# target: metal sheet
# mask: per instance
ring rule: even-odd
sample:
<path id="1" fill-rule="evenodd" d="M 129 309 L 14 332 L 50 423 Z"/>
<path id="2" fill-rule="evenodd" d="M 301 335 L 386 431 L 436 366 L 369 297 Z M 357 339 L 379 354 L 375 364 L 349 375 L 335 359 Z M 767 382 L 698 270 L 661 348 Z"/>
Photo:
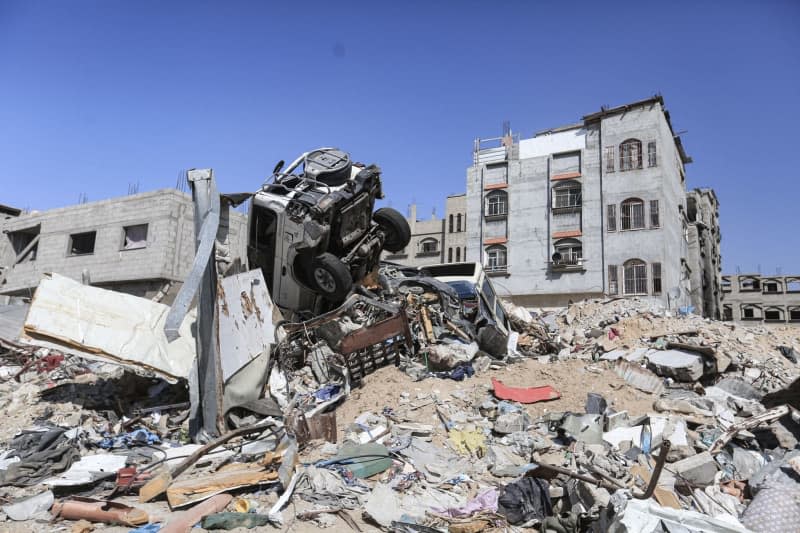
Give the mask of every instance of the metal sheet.
<path id="1" fill-rule="evenodd" d="M 33 297 L 25 323 L 21 341 L 30 344 L 55 348 L 67 353 L 90 358 L 99 358 L 156 372 L 169 380 L 188 377 L 195 355 L 195 343 L 192 333 L 193 313 L 188 314 L 179 329 L 180 335 L 173 343 L 168 342 L 164 332 L 164 324 L 170 307 L 146 299 L 105 289 L 83 285 L 71 279 L 55 274 L 49 274 L 43 278 Z"/>
<path id="2" fill-rule="evenodd" d="M 222 279 L 218 287 L 217 296 L 219 323 L 219 338 L 221 363 L 223 380 L 226 381 L 245 365 L 263 353 L 275 340 L 275 333 L 272 321 L 273 306 L 261 269 L 257 269 Z"/>

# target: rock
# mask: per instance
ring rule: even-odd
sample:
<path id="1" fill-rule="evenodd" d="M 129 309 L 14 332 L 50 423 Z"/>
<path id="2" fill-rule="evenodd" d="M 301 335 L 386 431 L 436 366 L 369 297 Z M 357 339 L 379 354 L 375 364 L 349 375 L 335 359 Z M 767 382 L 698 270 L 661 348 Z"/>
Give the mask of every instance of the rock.
<path id="1" fill-rule="evenodd" d="M 700 355 L 686 351 L 671 349 L 672 350 L 654 351 L 648 354 L 648 368 L 658 375 L 664 377 L 669 377 L 681 382 L 693 382 L 698 380 L 703 374 L 703 360 Z"/>
<path id="2" fill-rule="evenodd" d="M 708 486 L 714 484 L 714 477 L 718 469 L 717 464 L 709 452 L 705 451 L 698 454 L 674 463 L 667 468 L 676 475 L 679 479 L 683 478 L 691 484 L 702 487 Z"/>
<path id="3" fill-rule="evenodd" d="M 508 413 L 498 416 L 494 423 L 494 431 L 503 434 L 508 434 L 516 432 L 525 431 L 529 425 L 529 421 L 527 415 L 521 412 L 516 412 L 514 413 Z"/>

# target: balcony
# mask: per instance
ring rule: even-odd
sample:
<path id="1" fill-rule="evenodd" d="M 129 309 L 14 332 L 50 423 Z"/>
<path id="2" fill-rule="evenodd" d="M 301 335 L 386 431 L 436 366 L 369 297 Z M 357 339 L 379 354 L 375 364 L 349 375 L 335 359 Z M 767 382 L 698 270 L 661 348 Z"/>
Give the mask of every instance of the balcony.
<path id="1" fill-rule="evenodd" d="M 585 259 L 576 254 L 562 254 L 560 259 L 552 261 L 549 263 L 551 270 L 557 270 L 561 271 L 572 270 L 584 270 L 584 263 Z"/>

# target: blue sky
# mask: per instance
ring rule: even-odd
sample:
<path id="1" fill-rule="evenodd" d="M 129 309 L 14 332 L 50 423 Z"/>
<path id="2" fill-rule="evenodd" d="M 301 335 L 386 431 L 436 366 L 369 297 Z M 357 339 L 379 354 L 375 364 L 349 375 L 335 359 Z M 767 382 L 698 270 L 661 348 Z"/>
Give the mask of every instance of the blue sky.
<path id="1" fill-rule="evenodd" d="M 421 217 L 442 212 L 445 195 L 462 192 L 474 137 L 499 136 L 504 119 L 524 137 L 543 129 L 572 122 L 604 105 L 616 105 L 662 93 L 693 162 L 687 169 L 688 187 L 713 186 L 721 201 L 724 271 L 800 272 L 800 239 L 796 238 L 800 193 L 796 131 L 800 118 L 800 2 L 468 2 L 233 2 L 91 1 L 49 2 L 0 0 L 0 203 L 38 210 L 75 203 L 83 192 L 92 201 L 125 194 L 133 183 L 142 191 L 174 186 L 182 169 L 212 166 L 224 191 L 255 190 L 278 160 L 321 145 L 336 145 L 351 152 L 355 159 L 382 166 L 388 202 L 402 211 L 415 200 Z"/>

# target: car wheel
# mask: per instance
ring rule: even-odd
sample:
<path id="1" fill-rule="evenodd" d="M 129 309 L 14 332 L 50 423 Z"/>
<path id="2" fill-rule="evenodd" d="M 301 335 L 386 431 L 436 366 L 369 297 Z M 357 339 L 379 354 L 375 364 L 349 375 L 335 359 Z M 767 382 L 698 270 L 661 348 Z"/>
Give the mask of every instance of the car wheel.
<path id="1" fill-rule="evenodd" d="M 314 258 L 312 262 L 310 279 L 314 289 L 327 298 L 333 300 L 338 300 L 342 299 L 350 292 L 353 282 L 349 269 L 339 258 L 330 253 L 324 253 Z"/>
<path id="2" fill-rule="evenodd" d="M 390 208 L 379 208 L 373 215 L 373 219 L 387 235 L 382 249 L 392 252 L 398 252 L 407 246 L 411 237 L 411 231 L 408 223 L 401 213 L 394 209 Z"/>

